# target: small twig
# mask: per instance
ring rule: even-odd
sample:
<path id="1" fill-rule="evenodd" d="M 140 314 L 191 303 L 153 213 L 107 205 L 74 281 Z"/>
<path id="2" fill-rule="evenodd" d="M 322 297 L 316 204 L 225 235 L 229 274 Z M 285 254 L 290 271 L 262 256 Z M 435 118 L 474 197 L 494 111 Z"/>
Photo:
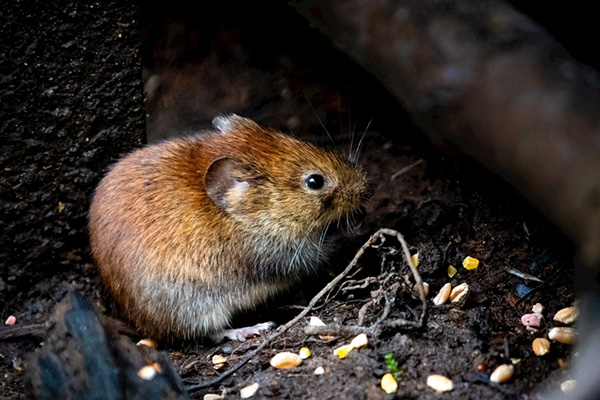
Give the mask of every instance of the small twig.
<path id="1" fill-rule="evenodd" d="M 34 323 L 32 324 L 28 324 L 26 325 L 22 324 L 7 326 L 0 327 L 0 340 L 3 340 L 13 338 L 18 338 L 26 336 L 30 336 L 38 338 L 43 336 L 46 331 L 46 327 L 45 323 Z"/>

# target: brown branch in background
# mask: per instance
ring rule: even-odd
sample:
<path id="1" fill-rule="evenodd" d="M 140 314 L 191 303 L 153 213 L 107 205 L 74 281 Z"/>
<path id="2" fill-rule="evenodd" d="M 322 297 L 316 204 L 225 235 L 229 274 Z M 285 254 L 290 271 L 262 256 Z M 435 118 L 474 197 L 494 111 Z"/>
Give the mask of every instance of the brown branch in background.
<path id="1" fill-rule="evenodd" d="M 293 6 L 338 46 L 379 79 L 397 97 L 419 125 L 439 144 L 452 143 L 511 182 L 534 204 L 543 210 L 578 243 L 586 265 L 597 265 L 600 260 L 600 81 L 598 73 L 576 63 L 541 27 L 503 0 L 477 1 L 400 0 L 391 2 L 361 0 L 294 0 Z"/>
<path id="2" fill-rule="evenodd" d="M 423 303 L 423 310 L 420 318 L 418 322 L 407 321 L 407 325 L 413 324 L 420 327 L 423 325 L 427 312 L 427 304 L 420 276 L 411 261 L 409 250 L 401 234 L 396 231 L 389 229 L 380 229 L 374 234 L 362 245 L 346 268 L 337 276 L 332 280 L 316 295 L 311 300 L 305 309 L 294 318 L 285 324 L 281 326 L 272 334 L 263 341 L 258 347 L 248 354 L 237 364 L 216 378 L 209 381 L 186 387 L 190 392 L 209 387 L 221 382 L 236 372 L 276 339 L 308 314 L 322 298 L 332 290 L 344 279 L 348 276 L 356 266 L 358 262 L 368 248 L 381 246 L 385 241 L 385 235 L 395 236 L 402 246 L 405 259 L 411 270 L 419 288 L 420 296 Z M 336 333 L 343 332 L 347 335 L 357 333 L 361 333 L 370 328 L 354 327 L 338 327 Z M 378 241 L 380 244 L 376 245 Z"/>

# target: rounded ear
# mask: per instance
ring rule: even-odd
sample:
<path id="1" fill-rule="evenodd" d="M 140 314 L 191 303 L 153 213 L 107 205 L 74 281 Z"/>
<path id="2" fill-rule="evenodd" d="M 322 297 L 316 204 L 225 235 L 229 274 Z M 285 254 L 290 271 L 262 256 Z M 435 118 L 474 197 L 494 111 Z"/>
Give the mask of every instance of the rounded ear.
<path id="1" fill-rule="evenodd" d="M 204 179 L 205 187 L 208 195 L 217 206 L 223 210 L 227 208 L 228 204 L 228 194 L 231 189 L 235 189 L 234 195 L 238 196 L 242 196 L 248 186 L 248 182 L 244 180 L 240 180 L 240 175 L 248 170 L 244 165 L 236 160 L 229 157 L 221 157 L 214 160 L 207 168 Z"/>
<path id="2" fill-rule="evenodd" d="M 253 121 L 247 118 L 242 117 L 236 114 L 231 114 L 227 115 L 222 115 L 218 116 L 213 119 L 212 123 L 215 128 L 222 133 L 227 133 L 235 129 L 238 129 L 242 127 L 250 127 L 256 129 L 260 127 Z"/>

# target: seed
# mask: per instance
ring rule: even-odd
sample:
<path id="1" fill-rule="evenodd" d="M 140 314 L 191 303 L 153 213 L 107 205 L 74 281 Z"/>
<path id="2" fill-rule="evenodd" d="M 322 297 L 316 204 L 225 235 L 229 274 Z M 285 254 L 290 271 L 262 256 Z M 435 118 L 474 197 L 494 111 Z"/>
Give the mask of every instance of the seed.
<path id="1" fill-rule="evenodd" d="M 574 328 L 568 327 L 553 327 L 548 334 L 550 339 L 561 343 L 568 344 L 574 344 L 577 338 L 577 334 Z"/>
<path id="2" fill-rule="evenodd" d="M 345 358 L 350 351 L 353 350 L 354 347 L 351 345 L 345 345 L 338 348 L 333 351 L 334 355 L 336 355 L 341 359 Z"/>
<path id="3" fill-rule="evenodd" d="M 141 379 L 146 380 L 152 380 L 156 374 L 157 372 L 161 372 L 161 369 L 159 364 L 157 363 L 153 363 L 155 364 L 145 366 L 138 371 L 138 375 Z"/>
<path id="4" fill-rule="evenodd" d="M 476 269 L 478 267 L 479 261 L 478 259 L 467 256 L 463 261 L 463 267 L 468 270 Z"/>
<path id="5" fill-rule="evenodd" d="M 576 307 L 567 307 L 560 310 L 555 314 L 553 319 L 556 321 L 566 324 L 570 324 L 574 322 L 577 318 L 578 316 L 578 308 Z"/>
<path id="6" fill-rule="evenodd" d="M 360 334 L 353 339 L 350 344 L 353 348 L 361 348 L 366 347 L 368 343 L 368 339 L 366 334 L 362 333 L 364 334 Z"/>
<path id="7" fill-rule="evenodd" d="M 320 366 L 316 368 L 313 373 L 315 375 L 321 375 L 325 373 L 324 367 Z"/>
<path id="8" fill-rule="evenodd" d="M 10 315 L 5 322 L 5 325 L 14 325 L 16 322 L 16 317 L 12 315 Z"/>
<path id="9" fill-rule="evenodd" d="M 425 297 L 427 297 L 429 292 L 429 286 L 427 283 L 423 282 L 422 283 Z M 414 293 L 418 296 L 419 296 L 419 293 L 418 284 L 415 284 L 413 288 Z"/>
<path id="10" fill-rule="evenodd" d="M 571 379 L 569 380 L 567 380 L 561 383 L 560 387 L 562 392 L 565 393 L 570 391 L 574 389 L 576 385 L 576 381 Z"/>
<path id="11" fill-rule="evenodd" d="M 311 353 L 308 347 L 302 347 L 299 352 L 299 355 L 301 359 L 305 359 L 309 358 Z"/>
<path id="12" fill-rule="evenodd" d="M 411 262 L 412 262 L 414 267 L 418 267 L 419 263 L 419 252 L 417 252 L 417 253 L 411 256 Z"/>
<path id="13" fill-rule="evenodd" d="M 490 381 L 496 383 L 502 383 L 506 382 L 512 378 L 514 371 L 513 365 L 509 364 L 504 364 L 497 367 L 492 373 L 490 377 Z"/>
<path id="14" fill-rule="evenodd" d="M 256 393 L 259 388 L 259 384 L 257 382 L 253 384 L 245 387 L 240 390 L 240 397 L 244 399 L 252 397 Z"/>
<path id="15" fill-rule="evenodd" d="M 299 354 L 288 352 L 282 352 L 277 354 L 271 359 L 270 364 L 274 367 L 280 369 L 287 369 L 294 368 L 301 364 L 302 360 Z"/>
<path id="16" fill-rule="evenodd" d="M 325 326 L 325 324 L 320 318 L 312 316 L 309 321 L 309 325 L 314 326 Z"/>
<path id="17" fill-rule="evenodd" d="M 206 394 L 203 396 L 203 400 L 217 400 L 222 399 L 222 396 L 217 394 Z"/>
<path id="18" fill-rule="evenodd" d="M 537 338 L 533 341 L 532 346 L 534 353 L 538 356 L 542 356 L 550 352 L 550 341 L 544 338 Z"/>
<path id="19" fill-rule="evenodd" d="M 398 384 L 392 374 L 388 373 L 382 377 L 381 382 L 381 387 L 386 393 L 390 394 L 396 392 L 398 387 Z"/>
<path id="20" fill-rule="evenodd" d="M 457 270 L 453 265 L 449 265 L 447 269 L 447 273 L 450 278 L 454 277 L 458 271 Z"/>
<path id="21" fill-rule="evenodd" d="M 157 344 L 154 340 L 150 339 L 143 339 L 137 342 L 138 347 L 140 345 L 142 345 L 156 349 L 157 348 Z"/>
<path id="22" fill-rule="evenodd" d="M 458 302 L 461 298 L 467 294 L 469 288 L 467 283 L 462 283 L 451 290 L 451 292 L 449 296 L 450 302 L 454 303 Z"/>
<path id="23" fill-rule="evenodd" d="M 538 303 L 537 303 L 533 306 L 532 307 L 532 312 L 536 314 L 542 314 L 544 310 L 544 306 L 542 304 Z"/>
<path id="24" fill-rule="evenodd" d="M 433 300 L 434 304 L 436 305 L 440 305 L 446 303 L 450 295 L 451 291 L 451 284 L 447 282 L 442 288 L 438 294 Z"/>
<path id="25" fill-rule="evenodd" d="M 214 355 L 212 358 L 212 362 L 215 369 L 219 369 L 223 367 L 227 360 L 227 357 L 226 357 L 219 355 Z"/>
<path id="26" fill-rule="evenodd" d="M 442 375 L 433 374 L 428 376 L 427 381 L 427 385 L 434 390 L 439 393 L 450 391 L 453 389 L 453 384 L 452 380 Z"/>
<path id="27" fill-rule="evenodd" d="M 171 359 L 174 360 L 179 360 L 183 358 L 183 353 L 179 352 L 175 352 L 171 353 Z"/>

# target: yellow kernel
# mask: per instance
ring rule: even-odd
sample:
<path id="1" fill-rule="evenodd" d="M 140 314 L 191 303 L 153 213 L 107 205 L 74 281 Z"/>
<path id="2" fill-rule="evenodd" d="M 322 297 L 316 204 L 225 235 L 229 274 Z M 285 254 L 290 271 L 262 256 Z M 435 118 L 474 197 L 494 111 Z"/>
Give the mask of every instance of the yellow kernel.
<path id="1" fill-rule="evenodd" d="M 392 374 L 388 373 L 382 377 L 381 382 L 381 387 L 386 393 L 390 394 L 396 392 L 398 388 L 398 384 Z"/>
<path id="2" fill-rule="evenodd" d="M 449 265 L 447 269 L 447 273 L 450 278 L 454 277 L 458 271 L 457 270 L 453 265 Z"/>
<path id="3" fill-rule="evenodd" d="M 341 359 L 345 358 L 350 351 L 353 350 L 354 347 L 351 345 L 345 345 L 338 348 L 333 351 L 334 355 L 336 355 Z"/>
<path id="4" fill-rule="evenodd" d="M 308 347 L 302 347 L 299 352 L 299 355 L 301 359 L 306 359 L 310 357 L 311 353 Z"/>
<path id="5" fill-rule="evenodd" d="M 417 253 L 411 256 L 411 262 L 412 262 L 414 267 L 418 267 L 419 263 L 419 252 L 417 252 Z"/>
<path id="6" fill-rule="evenodd" d="M 476 269 L 477 268 L 479 264 L 479 260 L 478 259 L 467 256 L 463 261 L 463 267 L 468 270 Z"/>

